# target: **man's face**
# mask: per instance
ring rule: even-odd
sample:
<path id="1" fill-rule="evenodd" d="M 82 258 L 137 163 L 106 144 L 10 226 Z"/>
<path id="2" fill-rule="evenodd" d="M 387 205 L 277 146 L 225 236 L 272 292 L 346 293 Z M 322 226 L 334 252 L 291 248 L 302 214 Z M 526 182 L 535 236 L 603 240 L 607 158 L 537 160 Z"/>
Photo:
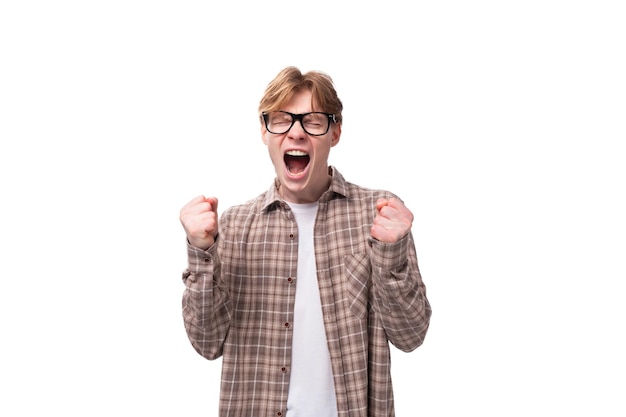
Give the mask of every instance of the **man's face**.
<path id="1" fill-rule="evenodd" d="M 282 197 L 288 202 L 301 203 L 315 202 L 328 187 L 330 179 L 328 171 L 328 160 L 330 149 L 338 143 L 341 132 L 341 125 L 334 123 L 330 123 L 330 128 L 326 134 L 319 136 L 312 136 L 305 132 L 300 121 L 296 121 L 288 132 L 281 134 L 275 134 L 268 132 L 264 124 L 261 128 L 263 142 L 268 146 L 268 150 L 276 172 L 277 177 L 281 185 L 279 191 Z M 310 91 L 303 91 L 295 95 L 281 110 L 296 114 L 312 112 L 312 96 Z"/>

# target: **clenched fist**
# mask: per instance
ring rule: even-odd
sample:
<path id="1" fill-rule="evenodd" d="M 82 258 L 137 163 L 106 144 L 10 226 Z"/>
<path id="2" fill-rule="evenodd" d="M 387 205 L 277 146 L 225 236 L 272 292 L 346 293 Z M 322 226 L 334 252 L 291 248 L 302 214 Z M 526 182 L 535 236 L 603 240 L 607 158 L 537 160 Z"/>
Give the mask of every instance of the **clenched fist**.
<path id="1" fill-rule="evenodd" d="M 391 243 L 397 242 L 407 234 L 411 228 L 414 217 L 410 210 L 397 198 L 393 198 L 387 199 L 381 198 L 377 200 L 376 207 L 377 212 L 371 229 L 371 236 L 376 239 L 382 242 Z"/>
<path id="2" fill-rule="evenodd" d="M 218 231 L 218 214 L 217 210 L 218 202 L 217 198 L 200 195 L 192 200 L 183 207 L 180 212 L 180 220 L 191 245 L 200 249 L 205 250 L 214 244 Z"/>

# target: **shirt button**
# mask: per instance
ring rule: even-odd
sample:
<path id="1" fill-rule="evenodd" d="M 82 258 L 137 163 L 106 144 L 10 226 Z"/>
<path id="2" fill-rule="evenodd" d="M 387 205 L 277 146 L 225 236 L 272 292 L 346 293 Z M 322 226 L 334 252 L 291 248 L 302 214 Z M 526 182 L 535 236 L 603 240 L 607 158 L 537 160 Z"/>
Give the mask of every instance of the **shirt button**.
<path id="1" fill-rule="evenodd" d="M 211 261 L 211 259 L 209 258 L 205 258 L 202 260 L 206 263 L 210 263 Z"/>
<path id="2" fill-rule="evenodd" d="M 287 278 L 287 281 L 290 283 L 294 282 L 293 281 L 293 279 L 294 278 L 291 277 Z"/>
<path id="3" fill-rule="evenodd" d="M 276 415 L 279 417 L 281 417 L 283 415 L 282 412 L 279 411 L 279 413 L 278 411 Z"/>
<path id="4" fill-rule="evenodd" d="M 293 240 L 294 238 L 294 234 L 293 233 L 289 235 L 289 238 Z"/>
<path id="5" fill-rule="evenodd" d="M 285 373 L 287 372 L 287 368 L 286 367 L 282 367 L 281 370 L 284 374 Z"/>
<path id="6" fill-rule="evenodd" d="M 287 328 L 291 327 L 290 326 L 290 323 L 289 322 L 285 322 L 284 326 Z"/>

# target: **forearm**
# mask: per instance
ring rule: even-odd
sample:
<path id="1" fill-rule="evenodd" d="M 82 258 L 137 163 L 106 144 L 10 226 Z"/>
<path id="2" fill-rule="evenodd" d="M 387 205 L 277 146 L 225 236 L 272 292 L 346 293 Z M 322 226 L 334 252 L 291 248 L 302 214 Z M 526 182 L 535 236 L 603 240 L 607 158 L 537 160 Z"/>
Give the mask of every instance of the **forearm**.
<path id="1" fill-rule="evenodd" d="M 230 323 L 230 309 L 227 291 L 219 285 L 220 265 L 216 247 L 203 251 L 188 245 L 188 267 L 183 274 L 183 281 L 185 285 L 182 301 L 183 320 L 188 337 L 193 347 L 199 354 L 208 359 L 214 359 L 221 356 L 223 343 Z"/>
<path id="2" fill-rule="evenodd" d="M 407 236 L 398 242 L 391 244 L 383 244 L 376 241 L 372 246 L 372 277 L 375 308 L 379 311 L 382 322 L 390 342 L 403 351 L 409 351 L 413 350 L 422 344 L 428 329 L 431 315 L 431 308 L 426 295 L 426 289 L 422 280 L 411 235 Z"/>

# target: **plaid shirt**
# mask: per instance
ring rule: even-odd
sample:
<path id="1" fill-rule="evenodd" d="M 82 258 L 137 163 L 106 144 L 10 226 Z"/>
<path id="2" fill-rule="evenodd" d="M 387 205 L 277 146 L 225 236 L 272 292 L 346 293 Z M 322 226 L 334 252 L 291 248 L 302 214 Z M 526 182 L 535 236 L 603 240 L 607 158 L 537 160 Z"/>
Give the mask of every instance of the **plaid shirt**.
<path id="1" fill-rule="evenodd" d="M 285 417 L 286 411 L 292 342 L 296 280 L 298 231 L 296 222 L 287 202 L 280 198 L 275 183 L 268 191 L 245 204 L 229 208 L 222 214 L 217 244 L 205 251 L 188 246 L 188 268 L 184 271 L 183 315 L 185 328 L 192 346 L 207 359 L 223 357 L 219 417 Z M 370 230 L 375 214 L 375 202 L 380 197 L 394 197 L 390 192 L 366 189 L 347 182 L 336 169 L 331 168 L 332 180 L 329 189 L 320 197 L 314 237 L 318 281 L 337 399 L 338 417 L 394 417 L 394 408 L 390 369 L 389 342 L 402 351 L 411 351 L 422 344 L 429 325 L 431 310 L 420 274 L 413 239 L 411 233 L 397 243 L 383 243 L 371 238 Z"/>

